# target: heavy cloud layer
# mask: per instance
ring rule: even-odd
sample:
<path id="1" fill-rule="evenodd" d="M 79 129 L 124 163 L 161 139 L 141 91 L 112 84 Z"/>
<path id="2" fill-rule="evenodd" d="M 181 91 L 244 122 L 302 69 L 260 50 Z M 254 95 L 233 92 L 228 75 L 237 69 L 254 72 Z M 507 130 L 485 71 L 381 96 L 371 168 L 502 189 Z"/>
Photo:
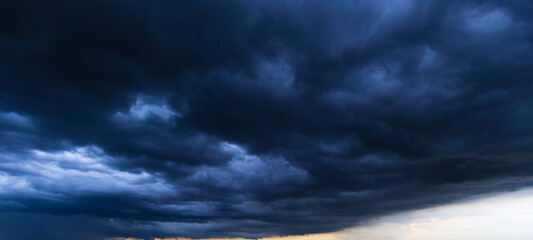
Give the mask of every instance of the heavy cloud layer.
<path id="1" fill-rule="evenodd" d="M 533 137 L 533 44 L 533 5 L 528 1 L 422 1 L 411 0 L 375 1 L 338 0 L 330 1 L 73 1 L 3 0 L 0 4 L 0 205 L 1 219 L 32 219 L 36 222 L 54 223 L 39 236 L 56 240 L 66 217 L 76 218 L 69 226 L 85 222 L 96 230 L 68 233 L 78 239 L 97 239 L 104 236 L 143 237 L 185 236 L 190 237 L 253 237 L 335 231 L 384 214 L 442 204 L 480 193 L 511 190 L 531 185 L 533 173 L 532 149 Z M 12 226 L 7 236 L 11 238 L 24 228 Z"/>

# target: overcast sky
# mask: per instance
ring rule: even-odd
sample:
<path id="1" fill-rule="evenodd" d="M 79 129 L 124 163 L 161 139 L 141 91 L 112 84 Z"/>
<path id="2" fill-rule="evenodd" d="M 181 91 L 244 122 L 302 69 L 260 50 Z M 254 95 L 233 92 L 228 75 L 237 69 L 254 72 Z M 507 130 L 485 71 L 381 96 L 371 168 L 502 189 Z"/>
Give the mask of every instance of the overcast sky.
<path id="1" fill-rule="evenodd" d="M 425 240 L 429 239 L 436 240 L 471 240 L 475 239 L 494 240 L 508 239 L 519 240 L 529 240 L 533 234 L 531 226 L 533 219 L 533 190 L 531 188 L 515 192 L 479 195 L 472 198 L 436 207 L 398 213 L 370 220 L 366 223 L 354 227 L 331 233 L 266 237 L 258 240 Z M 210 238 L 205 240 L 249 240 L 241 238 Z M 181 238 L 156 238 L 156 240 L 191 240 L 187 238 Z M 111 240 L 138 240 L 134 238 L 114 238 Z"/>
<path id="2" fill-rule="evenodd" d="M 258 238 L 282 235 L 325 234 L 367 224 L 370 220 L 398 213 L 441 206 L 485 194 L 514 191 L 533 184 L 533 2 L 524 0 L 492 1 L 466 0 L 328 0 L 262 1 L 256 0 L 180 1 L 104 0 L 82 1 L 54 0 L 0 0 L 0 225 L 8 227 L 0 238 L 53 240 L 62 239 L 95 240 L 117 237 L 146 239 L 169 237 L 205 238 L 220 237 Z"/>

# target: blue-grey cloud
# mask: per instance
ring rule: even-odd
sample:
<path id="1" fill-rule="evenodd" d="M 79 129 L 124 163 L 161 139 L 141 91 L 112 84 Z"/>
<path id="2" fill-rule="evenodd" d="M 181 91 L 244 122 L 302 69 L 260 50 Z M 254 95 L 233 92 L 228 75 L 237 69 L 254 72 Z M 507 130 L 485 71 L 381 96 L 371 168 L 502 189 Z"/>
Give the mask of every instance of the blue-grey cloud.
<path id="1" fill-rule="evenodd" d="M 514 190 L 531 184 L 533 129 L 532 67 L 533 7 L 528 1 L 421 1 L 413 0 L 373 1 L 343 0 L 327 1 L 164 1 L 96 1 L 86 2 L 21 0 L 0 2 L 0 197 L 0 220 L 9 218 L 34 220 L 34 225 L 10 227 L 5 238 L 35 238 L 24 229 L 38 228 L 39 222 L 55 222 L 39 236 L 54 240 L 66 235 L 80 240 L 117 236 L 146 238 L 172 236 L 199 237 L 254 237 L 335 231 L 380 215 L 441 204 L 484 192 Z M 85 223 L 95 228 L 89 232 L 74 227 Z M 62 224 L 73 225 L 72 231 L 61 233 Z M 65 223 L 70 217 L 78 220 Z"/>

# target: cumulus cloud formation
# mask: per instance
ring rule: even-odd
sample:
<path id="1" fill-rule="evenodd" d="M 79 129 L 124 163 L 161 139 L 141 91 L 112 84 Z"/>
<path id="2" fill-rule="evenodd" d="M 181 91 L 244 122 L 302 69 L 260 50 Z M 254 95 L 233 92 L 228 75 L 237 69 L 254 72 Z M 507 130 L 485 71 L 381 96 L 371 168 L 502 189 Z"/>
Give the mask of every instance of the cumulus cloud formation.
<path id="1" fill-rule="evenodd" d="M 106 165 L 108 156 L 103 155 L 102 150 L 94 147 L 82 147 L 70 151 L 52 152 L 46 152 L 38 150 L 32 150 L 27 154 L 4 154 L 0 166 L 2 174 L 2 193 L 8 193 L 16 195 L 25 193 L 34 197 L 53 198 L 71 194 L 81 194 L 88 192 L 114 193 L 119 192 L 132 192 L 146 195 L 159 194 L 173 191 L 171 186 L 166 185 L 163 181 L 144 172 L 137 173 L 117 170 Z M 21 163 L 20 159 L 25 159 Z"/>
<path id="2" fill-rule="evenodd" d="M 137 97 L 135 102 L 129 109 L 126 113 L 118 112 L 113 116 L 116 120 L 121 121 L 134 121 L 145 120 L 150 117 L 154 118 L 158 118 L 162 120 L 169 120 L 174 117 L 181 117 L 181 114 L 175 112 L 171 109 L 169 107 L 166 103 L 150 103 L 141 97 Z"/>
<path id="3" fill-rule="evenodd" d="M 94 228 L 99 236 L 74 228 L 71 234 L 75 239 L 177 237 L 235 237 L 252 238 L 291 234 L 325 233 L 350 227 L 377 216 L 443 204 L 477 194 L 518 189 L 531 184 L 533 131 L 532 58 L 533 4 L 527 1 L 432 1 L 404 0 L 382 1 L 349 0 L 317 1 L 254 1 L 234 0 L 212 1 L 92 1 L 88 2 L 20 0 L 16 1 L 0 0 L 0 212 L 25 219 L 62 222 L 71 217 Z M 52 226 L 40 238 L 61 239 L 61 224 Z M 25 232 L 23 226 L 10 228 L 9 239 Z"/>

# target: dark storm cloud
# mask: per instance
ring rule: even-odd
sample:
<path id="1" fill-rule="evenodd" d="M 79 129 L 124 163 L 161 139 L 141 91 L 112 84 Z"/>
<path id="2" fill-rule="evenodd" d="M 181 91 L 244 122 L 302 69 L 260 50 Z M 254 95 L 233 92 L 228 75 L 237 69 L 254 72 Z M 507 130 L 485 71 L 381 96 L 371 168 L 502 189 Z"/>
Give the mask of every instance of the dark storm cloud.
<path id="1" fill-rule="evenodd" d="M 59 1 L 0 1 L 0 179 L 1 211 L 18 219 L 59 222 L 40 234 L 56 240 L 65 217 L 77 218 L 69 235 L 77 239 L 95 239 L 103 236 L 150 237 L 179 236 L 197 237 L 226 236 L 254 237 L 278 234 L 299 234 L 340 230 L 379 215 L 451 202 L 479 193 L 517 189 L 531 184 L 533 129 L 532 69 L 533 65 L 531 3 L 523 1 L 283 1 L 108 1 L 74 2 Z M 95 228 L 89 233 L 73 227 L 84 222 Z M 4 233 L 11 238 L 25 230 L 15 227 Z"/>

